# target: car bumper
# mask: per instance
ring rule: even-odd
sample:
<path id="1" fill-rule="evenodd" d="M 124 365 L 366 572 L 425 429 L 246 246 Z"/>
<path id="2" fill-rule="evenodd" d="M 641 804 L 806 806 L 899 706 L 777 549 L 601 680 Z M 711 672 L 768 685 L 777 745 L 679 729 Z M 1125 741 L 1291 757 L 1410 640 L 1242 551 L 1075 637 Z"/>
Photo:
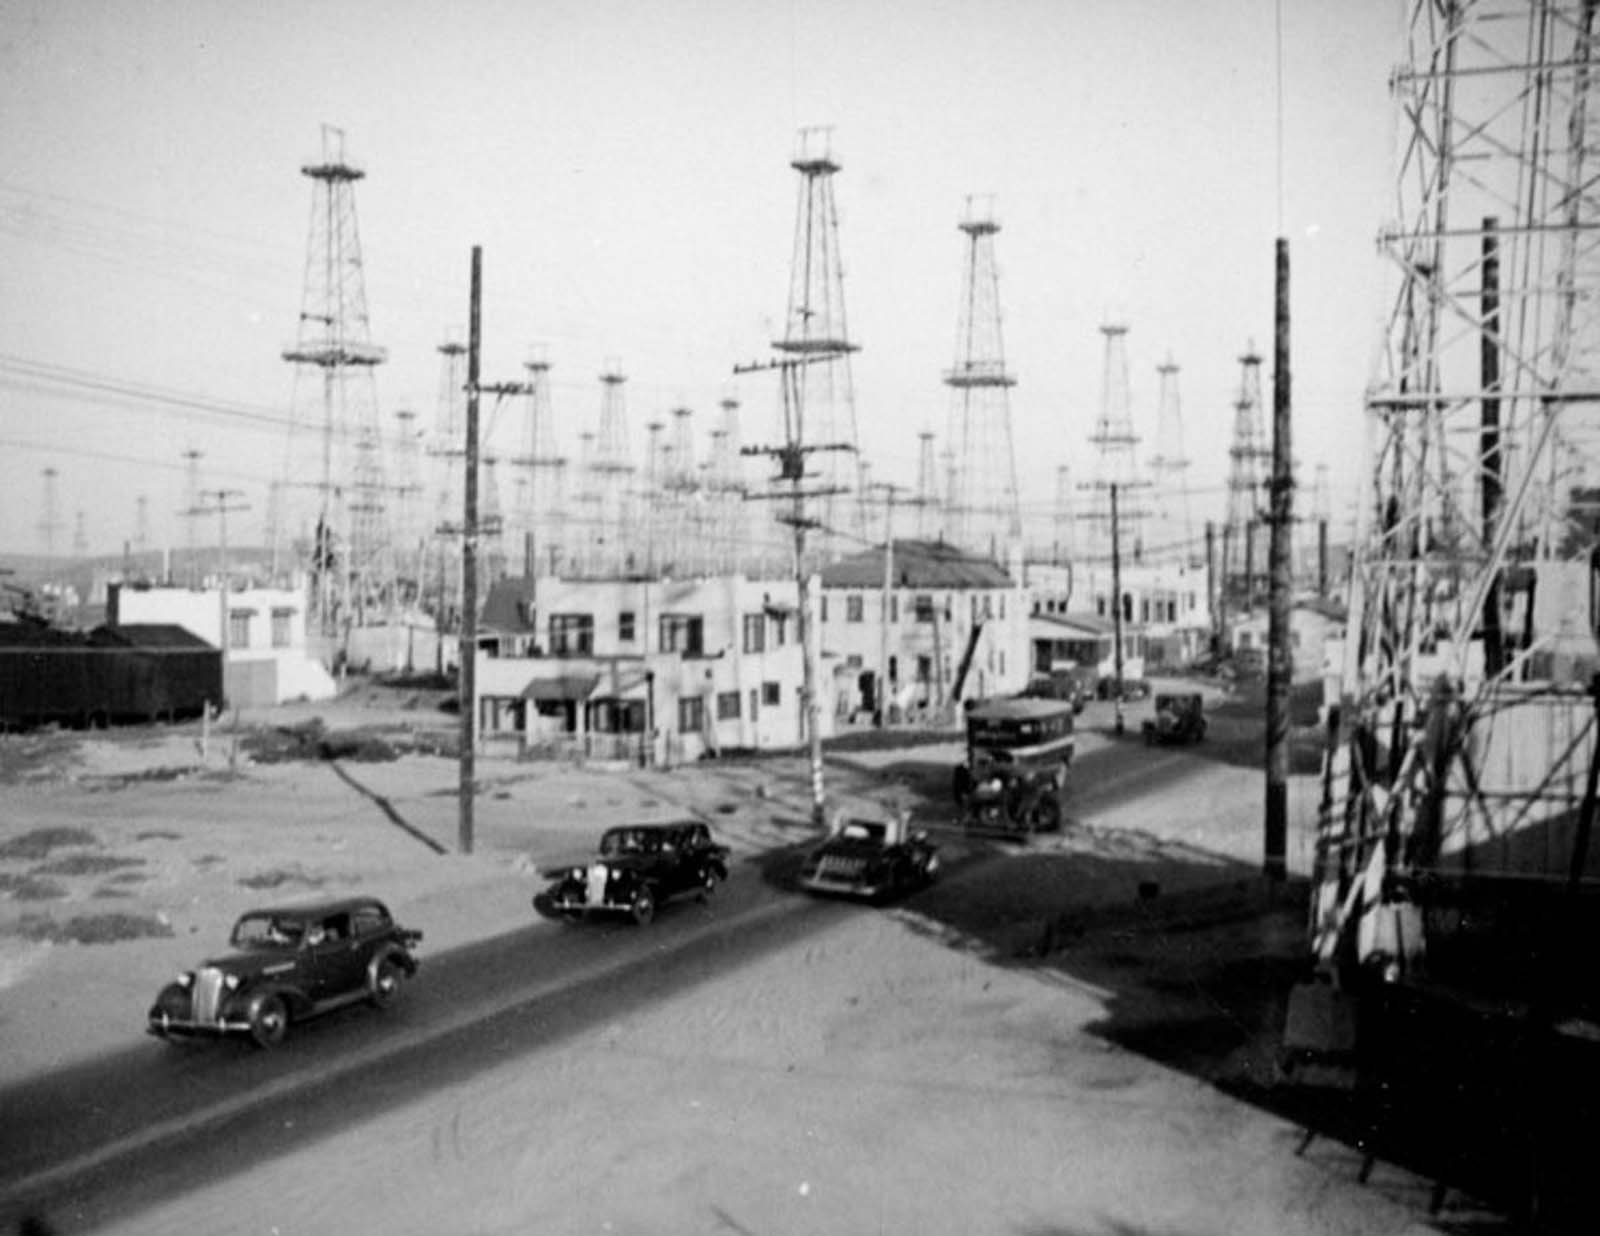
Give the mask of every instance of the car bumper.
<path id="1" fill-rule="evenodd" d="M 832 877 L 822 874 L 808 876 L 802 875 L 799 881 L 800 886 L 804 891 L 871 899 L 885 895 L 892 887 L 886 883 L 875 883 Z"/>
<path id="2" fill-rule="evenodd" d="M 544 917 L 558 919 L 596 915 L 630 915 L 633 911 L 632 903 L 594 903 L 542 893 L 533 898 L 533 908 Z"/>
<path id="3" fill-rule="evenodd" d="M 233 1034 L 250 1034 L 252 1028 L 248 1019 L 224 1018 L 209 1022 L 201 1022 L 183 1018 L 176 1018 L 164 1013 L 151 1013 L 148 1019 L 147 1032 L 157 1037 L 195 1037 L 218 1038 Z"/>

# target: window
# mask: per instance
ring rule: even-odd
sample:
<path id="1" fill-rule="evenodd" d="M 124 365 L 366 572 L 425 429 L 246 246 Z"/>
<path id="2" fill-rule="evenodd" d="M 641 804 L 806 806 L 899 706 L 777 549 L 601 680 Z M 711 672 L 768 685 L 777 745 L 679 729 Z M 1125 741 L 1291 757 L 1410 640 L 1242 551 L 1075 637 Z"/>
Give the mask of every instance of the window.
<path id="1" fill-rule="evenodd" d="M 970 598 L 970 621 L 976 625 L 980 617 L 980 605 L 978 596 L 974 593 Z"/>
<path id="2" fill-rule="evenodd" d="M 889 621 L 893 624 L 899 623 L 899 608 L 897 595 L 891 595 L 889 601 L 890 610 Z"/>
<path id="3" fill-rule="evenodd" d="M 620 611 L 618 617 L 618 638 L 619 642 L 627 643 L 632 642 L 636 639 L 636 628 L 635 613 L 631 611 Z"/>
<path id="4" fill-rule="evenodd" d="M 228 621 L 228 631 L 230 648 L 247 648 L 250 644 L 250 621 L 254 613 L 252 609 L 229 610 Z"/>
<path id="5" fill-rule="evenodd" d="M 762 704 L 768 706 L 778 706 L 781 699 L 780 686 L 779 682 L 765 682 L 762 686 Z"/>
<path id="6" fill-rule="evenodd" d="M 787 642 L 787 614 L 773 613 L 769 615 L 771 621 L 772 647 L 783 647 Z"/>
<path id="7" fill-rule="evenodd" d="M 766 617 L 764 613 L 744 614 L 742 621 L 742 645 L 744 653 L 762 653 L 765 649 Z"/>
<path id="8" fill-rule="evenodd" d="M 853 594 L 846 597 L 846 609 L 845 620 L 850 623 L 860 623 L 864 621 L 864 598 L 859 594 Z"/>
<path id="9" fill-rule="evenodd" d="M 697 656 L 703 654 L 703 618 L 699 615 L 665 614 L 660 617 L 660 650 L 664 652 L 678 652 L 686 655 Z"/>
<path id="10" fill-rule="evenodd" d="M 271 642 L 273 648 L 286 648 L 291 646 L 292 636 L 292 622 L 295 611 L 292 609 L 276 608 L 272 610 Z"/>
<path id="11" fill-rule="evenodd" d="M 916 681 L 925 683 L 931 680 L 933 663 L 931 657 L 924 655 L 918 655 L 916 665 Z"/>
<path id="12" fill-rule="evenodd" d="M 589 655 L 593 653 L 594 618 L 592 614 L 551 614 L 549 622 L 549 642 L 552 655 Z"/>
<path id="13" fill-rule="evenodd" d="M 999 598 L 999 618 L 1003 621 L 1006 617 L 1006 596 L 1002 593 Z"/>
<path id="14" fill-rule="evenodd" d="M 828 598 L 824 594 L 820 599 L 820 620 L 825 624 L 828 620 Z"/>
<path id="15" fill-rule="evenodd" d="M 859 670 L 863 665 L 863 657 L 859 654 L 850 654 L 846 656 L 845 663 L 847 668 Z"/>
<path id="16" fill-rule="evenodd" d="M 717 717 L 719 721 L 736 720 L 740 718 L 740 693 L 736 690 L 718 693 L 716 701 L 717 705 Z"/>
<path id="17" fill-rule="evenodd" d="M 760 690 L 752 687 L 749 691 L 749 710 L 751 719 L 756 720 L 759 715 Z"/>
<path id="18" fill-rule="evenodd" d="M 703 730 L 705 718 L 704 701 L 700 696 L 682 697 L 678 702 L 678 731 L 683 734 L 697 733 Z"/>
<path id="19" fill-rule="evenodd" d="M 933 597 L 928 594 L 918 594 L 913 599 L 914 620 L 919 623 L 930 623 L 935 622 Z"/>

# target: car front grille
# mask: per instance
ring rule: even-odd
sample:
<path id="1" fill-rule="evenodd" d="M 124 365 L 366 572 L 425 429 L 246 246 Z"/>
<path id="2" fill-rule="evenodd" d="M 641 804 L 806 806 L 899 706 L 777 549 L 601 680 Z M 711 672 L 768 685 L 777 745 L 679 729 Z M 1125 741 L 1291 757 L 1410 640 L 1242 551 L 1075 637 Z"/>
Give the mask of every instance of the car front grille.
<path id="1" fill-rule="evenodd" d="M 605 864 L 597 863 L 588 868 L 586 891 L 586 902 L 591 905 L 604 905 L 606 888 L 609 873 Z"/>
<path id="2" fill-rule="evenodd" d="M 818 866 L 818 875 L 829 878 L 854 879 L 862 875 L 867 865 L 865 859 L 856 857 L 833 855 L 825 855 Z"/>
<path id="3" fill-rule="evenodd" d="M 207 967 L 196 971 L 193 987 L 193 1020 L 198 1023 L 213 1024 L 217 1019 L 223 980 L 222 971 L 214 967 Z"/>

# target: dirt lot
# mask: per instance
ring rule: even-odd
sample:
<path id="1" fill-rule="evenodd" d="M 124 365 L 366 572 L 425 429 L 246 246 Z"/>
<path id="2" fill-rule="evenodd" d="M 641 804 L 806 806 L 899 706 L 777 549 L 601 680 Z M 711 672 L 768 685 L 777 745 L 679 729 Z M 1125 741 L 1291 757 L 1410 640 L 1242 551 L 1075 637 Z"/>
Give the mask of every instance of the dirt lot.
<path id="1" fill-rule="evenodd" d="M 1274 1087 L 1281 995 L 1299 961 L 1301 910 L 1293 895 L 1264 899 L 1255 880 L 1260 773 L 1179 753 L 1158 758 L 1182 775 L 1184 811 L 1152 810 L 1141 764 L 1074 797 L 1063 833 L 987 863 L 895 912 L 863 915 L 584 1037 L 393 1111 L 378 1123 L 173 1200 L 117 1230 L 228 1230 L 271 1198 L 273 1232 L 328 1230 L 331 1221 L 396 1231 L 1406 1232 L 1427 1230 L 1427 1183 L 1391 1165 L 1359 1187 L 1355 1151 L 1329 1139 L 1296 1158 L 1297 1124 L 1252 1100 Z M 583 851 L 607 822 L 693 808 L 741 855 L 784 854 L 809 835 L 802 766 L 785 759 L 658 772 L 529 764 L 489 755 L 480 761 L 476 853 L 456 855 L 456 764 L 444 754 L 454 721 L 412 698 L 372 692 L 252 720 L 269 730 L 259 741 L 191 728 L 0 739 L 0 1085 L 136 1039 L 149 998 L 166 976 L 212 948 L 245 905 L 355 887 L 382 892 L 405 918 L 427 923 L 429 952 L 526 925 L 538 868 Z M 830 784 L 877 797 L 942 791 L 954 747 L 839 755 Z M 384 1181 L 356 1207 L 339 1182 L 354 1172 Z M 1458 1193 L 1443 1216 L 1458 1227 L 1483 1213 Z M 1304 820 L 1316 786 L 1297 777 L 1292 808 Z M 332 1153 L 343 1167 L 324 1189 L 312 1164 Z M 307 757 L 329 733 L 337 737 L 339 761 Z M 1090 719 L 1080 756 L 1108 745 Z M 1304 871 L 1306 840 L 1298 836 L 1290 865 Z"/>

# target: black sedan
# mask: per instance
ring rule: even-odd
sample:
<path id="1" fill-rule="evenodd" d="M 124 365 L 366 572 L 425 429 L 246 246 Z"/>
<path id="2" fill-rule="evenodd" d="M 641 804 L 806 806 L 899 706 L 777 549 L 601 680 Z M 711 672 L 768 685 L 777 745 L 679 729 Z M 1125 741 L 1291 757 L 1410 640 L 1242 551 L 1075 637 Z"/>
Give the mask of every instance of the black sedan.
<path id="1" fill-rule="evenodd" d="M 381 1008 L 395 999 L 403 979 L 414 976 L 419 966 L 413 952 L 423 933 L 398 927 L 384 903 L 370 897 L 355 897 L 304 905 L 249 911 L 238 920 L 230 936 L 231 951 L 182 974 L 159 993 L 147 1016 L 147 1030 L 159 1038 L 242 1036 L 264 1048 L 282 1042 L 291 1024 L 362 1000 Z"/>
<path id="2" fill-rule="evenodd" d="M 909 830 L 905 817 L 896 815 L 882 820 L 842 815 L 836 817 L 828 837 L 806 858 L 800 873 L 800 887 L 810 892 L 842 895 L 870 900 L 882 900 L 929 884 L 936 878 L 939 868 L 937 847 L 923 830 Z"/>
<path id="3" fill-rule="evenodd" d="M 728 875 L 728 848 L 715 842 L 707 825 L 696 820 L 632 825 L 610 829 L 602 836 L 595 860 L 558 870 L 549 887 L 532 898 L 535 910 L 546 917 L 571 921 L 595 914 L 625 915 L 641 926 L 650 922 L 659 906 L 672 899 L 693 895 L 705 900 Z"/>

